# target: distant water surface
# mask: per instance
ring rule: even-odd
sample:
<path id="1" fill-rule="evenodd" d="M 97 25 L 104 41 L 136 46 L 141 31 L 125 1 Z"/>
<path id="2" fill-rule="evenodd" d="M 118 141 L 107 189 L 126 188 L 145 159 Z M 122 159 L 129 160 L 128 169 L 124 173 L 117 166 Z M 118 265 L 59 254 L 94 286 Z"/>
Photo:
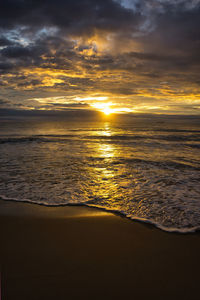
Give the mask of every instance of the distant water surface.
<path id="1" fill-rule="evenodd" d="M 0 197 L 6 200 L 27 201 L 47 205 L 83 204 L 104 209 L 117 211 L 132 219 L 138 219 L 155 224 L 159 228 L 169 231 L 189 232 L 200 229 L 200 118 L 188 117 L 121 117 L 109 121 L 109 118 L 97 122 L 84 120 L 54 120 L 34 118 L 9 119 L 3 118 L 0 122 Z"/>

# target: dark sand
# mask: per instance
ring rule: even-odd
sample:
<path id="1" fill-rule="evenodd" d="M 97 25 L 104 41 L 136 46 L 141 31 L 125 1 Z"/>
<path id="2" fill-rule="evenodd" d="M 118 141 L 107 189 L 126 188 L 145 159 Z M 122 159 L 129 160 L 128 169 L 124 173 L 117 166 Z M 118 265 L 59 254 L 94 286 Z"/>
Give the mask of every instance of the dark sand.
<path id="1" fill-rule="evenodd" d="M 200 234 L 190 234 L 186 235 L 167 233 L 157 229 L 152 226 L 128 220 L 112 214 L 85 207 L 63 207 L 53 208 L 21 203 L 8 202 L 0 201 L 0 233 L 1 237 L 0 258 L 2 285 L 2 300 L 13 300 L 17 299 L 24 300 L 56 299 L 60 300 L 69 299 L 157 299 L 199 299 L 200 249 Z"/>

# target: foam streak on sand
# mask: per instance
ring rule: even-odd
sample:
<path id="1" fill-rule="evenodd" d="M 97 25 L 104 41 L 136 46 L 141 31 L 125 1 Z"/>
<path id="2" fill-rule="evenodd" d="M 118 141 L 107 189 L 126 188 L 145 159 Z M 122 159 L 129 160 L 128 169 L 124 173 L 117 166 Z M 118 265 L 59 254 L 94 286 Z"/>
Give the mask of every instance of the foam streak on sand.
<path id="1" fill-rule="evenodd" d="M 113 213 L 131 220 L 153 225 L 157 227 L 157 228 L 167 232 L 181 233 L 182 234 L 192 233 L 200 230 L 200 226 L 193 227 L 188 229 L 180 229 L 171 227 L 165 227 L 160 224 L 156 223 L 152 220 L 144 219 L 146 218 L 133 217 L 129 215 L 128 216 L 125 212 L 113 209 L 102 208 L 101 206 L 90 205 L 86 203 L 75 204 L 71 203 L 70 204 L 54 205 L 50 205 L 47 203 L 39 203 L 26 199 L 23 200 L 15 199 L 8 198 L 4 196 L 0 195 L 0 200 L 14 202 L 28 203 L 42 206 L 47 207 L 53 207 L 57 208 L 60 207 L 84 207 L 95 208 L 96 210 L 95 215 L 98 216 L 98 211 L 100 211 L 99 215 L 101 216 L 104 215 L 108 215 L 107 212 L 109 213 Z M 88 217 L 92 215 L 90 214 L 84 214 L 82 215 L 76 214 L 76 216 L 81 217 Z M 93 213 L 92 216 L 94 216 Z M 74 215 L 70 216 L 73 217 L 73 216 Z"/>

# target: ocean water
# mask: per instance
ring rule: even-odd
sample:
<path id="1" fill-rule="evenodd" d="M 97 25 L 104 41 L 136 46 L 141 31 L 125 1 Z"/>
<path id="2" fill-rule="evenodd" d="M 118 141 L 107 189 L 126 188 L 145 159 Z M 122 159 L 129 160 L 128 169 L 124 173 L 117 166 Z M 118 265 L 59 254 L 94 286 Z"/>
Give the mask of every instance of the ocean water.
<path id="1" fill-rule="evenodd" d="M 12 118 L 1 118 L 0 123 L 0 198 L 5 200 L 26 201 L 46 205 L 77 205 L 81 204 L 118 212 L 129 218 L 151 223 L 160 228 L 167 231 L 192 232 L 200 229 L 200 117 L 166 117 L 162 116 L 152 117 L 119 116 L 114 118 L 108 117 L 97 121 L 84 118 L 73 119 L 39 118 L 34 117 Z"/>

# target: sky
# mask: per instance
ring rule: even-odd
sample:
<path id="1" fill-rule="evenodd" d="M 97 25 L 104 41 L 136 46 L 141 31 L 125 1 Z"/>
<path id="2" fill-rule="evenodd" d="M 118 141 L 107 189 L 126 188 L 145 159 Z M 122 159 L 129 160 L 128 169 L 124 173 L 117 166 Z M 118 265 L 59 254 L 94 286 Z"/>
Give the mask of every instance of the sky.
<path id="1" fill-rule="evenodd" d="M 107 113 L 142 113 L 200 115 L 200 0 L 61 0 L 7 0 L 0 2 L 0 108 L 23 110 L 95 110 Z"/>

